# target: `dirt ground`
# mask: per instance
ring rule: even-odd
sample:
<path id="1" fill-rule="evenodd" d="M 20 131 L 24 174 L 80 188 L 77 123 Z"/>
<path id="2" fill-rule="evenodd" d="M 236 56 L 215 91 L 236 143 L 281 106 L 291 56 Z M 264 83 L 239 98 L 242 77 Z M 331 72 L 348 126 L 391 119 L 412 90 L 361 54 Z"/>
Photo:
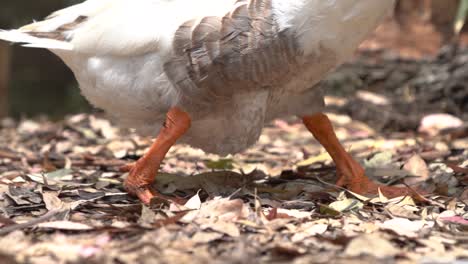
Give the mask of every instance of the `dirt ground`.
<path id="1" fill-rule="evenodd" d="M 121 183 L 126 176 L 117 168 L 141 156 L 151 143 L 150 139 L 116 128 L 102 116 L 82 115 L 71 116 L 60 122 L 51 122 L 45 119 L 15 121 L 5 118 L 0 124 L 0 263 L 284 263 L 468 263 L 468 50 L 444 48 L 430 59 L 420 55 L 402 56 L 392 51 L 366 48 L 355 61 L 342 67 L 322 84 L 328 92 L 329 115 L 343 144 L 365 166 L 367 175 L 383 183 L 412 186 L 421 185 L 432 193 L 419 201 L 406 197 L 391 199 L 382 196 L 364 197 L 333 186 L 336 171 L 330 158 L 300 123 L 295 119 L 277 120 L 266 128 L 258 143 L 248 151 L 234 156 L 219 157 L 179 144 L 171 150 L 157 178 L 156 188 L 166 194 L 186 199 L 185 205 L 156 201 L 148 208 L 125 193 Z M 378 48 L 379 42 L 373 39 L 365 44 Z"/>

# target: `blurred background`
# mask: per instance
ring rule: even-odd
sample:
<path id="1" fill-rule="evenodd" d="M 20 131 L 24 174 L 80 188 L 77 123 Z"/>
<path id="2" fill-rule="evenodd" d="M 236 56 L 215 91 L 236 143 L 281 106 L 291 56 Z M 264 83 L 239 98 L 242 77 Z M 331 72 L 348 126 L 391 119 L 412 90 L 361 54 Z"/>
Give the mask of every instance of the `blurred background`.
<path id="1" fill-rule="evenodd" d="M 91 109 L 85 100 L 81 96 L 70 70 L 55 56 L 46 50 L 36 49 L 27 49 L 0 41 L 0 116 L 27 117 L 45 114 L 53 118 L 59 118 L 64 114 L 90 110 Z M 40 1 L 18 0 L 2 0 L 0 7 L 0 29 L 15 28 L 25 24 L 30 23 L 34 20 L 40 20 L 54 11 L 70 5 L 82 2 L 78 0 L 46 0 Z"/>
<path id="2" fill-rule="evenodd" d="M 463 28 L 467 6 L 466 1 L 454 0 L 399 0 L 395 11 L 377 31 L 363 44 L 354 61 L 344 66 L 324 83 L 332 97 L 329 101 L 338 111 L 345 112 L 355 118 L 376 123 L 383 128 L 399 123 L 402 129 L 413 128 L 419 117 L 431 112 L 445 112 L 466 120 L 468 100 L 468 89 L 467 84 L 468 68 L 464 67 L 468 54 L 466 50 L 468 35 Z M 91 111 L 92 107 L 82 98 L 72 74 L 59 59 L 46 50 L 20 48 L 0 41 L 0 117 L 11 116 L 16 118 L 43 115 L 55 119 L 71 113 Z M 55 10 L 83 1 L 73 0 L 45 0 L 41 1 L 19 0 L 2 0 L 0 7 L 0 28 L 5 29 L 17 27 L 35 20 L 40 20 Z M 385 122 L 372 116 L 374 106 L 381 108 L 376 97 L 388 101 L 389 120 Z M 356 105 L 356 100 L 372 103 L 367 108 L 361 103 Z M 408 111 L 415 114 L 414 118 L 407 115 Z"/>

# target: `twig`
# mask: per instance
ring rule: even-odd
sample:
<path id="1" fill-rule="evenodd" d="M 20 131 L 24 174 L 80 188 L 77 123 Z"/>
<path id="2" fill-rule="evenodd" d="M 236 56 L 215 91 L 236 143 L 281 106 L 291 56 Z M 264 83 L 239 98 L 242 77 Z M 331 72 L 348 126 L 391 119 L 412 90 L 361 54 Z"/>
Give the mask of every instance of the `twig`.
<path id="1" fill-rule="evenodd" d="M 10 225 L 0 229 L 0 236 L 6 235 L 14 231 L 31 227 L 47 221 L 49 220 L 60 213 L 61 213 L 61 210 L 52 210 L 37 218 L 25 223 Z"/>
<path id="2" fill-rule="evenodd" d="M 344 191 L 348 191 L 347 189 L 337 185 L 326 182 L 320 179 L 320 177 L 316 176 L 315 175 L 315 179 L 319 182 L 327 186 L 340 190 Z"/>
<path id="3" fill-rule="evenodd" d="M 113 159 L 97 159 L 85 158 L 78 160 L 71 160 L 72 166 L 78 167 L 93 166 L 97 166 L 109 168 L 110 167 L 119 167 L 123 166 L 127 164 L 127 162 L 123 160 Z M 20 161 L 25 158 L 28 163 L 37 164 L 42 163 L 43 159 L 39 157 L 24 157 L 20 154 L 12 152 L 0 150 L 0 158 L 5 158 L 16 161 Z M 58 167 L 62 167 L 66 165 L 65 159 L 55 160 L 49 160 L 53 165 Z"/>

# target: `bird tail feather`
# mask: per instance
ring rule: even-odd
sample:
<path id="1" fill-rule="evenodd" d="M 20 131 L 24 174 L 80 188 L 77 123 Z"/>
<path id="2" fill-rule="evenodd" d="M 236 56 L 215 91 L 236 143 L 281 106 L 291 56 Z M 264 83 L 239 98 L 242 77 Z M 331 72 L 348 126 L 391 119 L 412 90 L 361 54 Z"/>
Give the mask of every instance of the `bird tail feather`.
<path id="1" fill-rule="evenodd" d="M 45 38 L 37 37 L 32 35 L 27 32 L 23 32 L 20 30 L 0 30 L 0 40 L 2 40 L 14 43 L 21 43 L 23 47 L 38 48 L 42 48 L 56 50 L 72 50 L 73 46 L 71 43 L 54 39 Z"/>

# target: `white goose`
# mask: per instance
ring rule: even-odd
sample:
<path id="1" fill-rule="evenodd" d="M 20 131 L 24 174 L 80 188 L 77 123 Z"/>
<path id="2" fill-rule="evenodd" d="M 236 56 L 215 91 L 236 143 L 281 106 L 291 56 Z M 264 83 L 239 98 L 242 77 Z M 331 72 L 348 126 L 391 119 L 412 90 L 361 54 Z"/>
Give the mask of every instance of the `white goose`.
<path id="1" fill-rule="evenodd" d="M 395 0 L 89 0 L 83 3 L 55 12 L 43 21 L 34 23 L 16 30 L 0 31 L 0 39 L 22 43 L 25 47 L 47 48 L 59 56 L 73 71 L 80 85 L 83 95 L 96 106 L 103 109 L 126 125 L 147 133 L 159 134 L 148 153 L 137 162 L 126 167 L 131 172 L 125 183 L 128 191 L 147 203 L 157 194 L 150 186 L 162 160 L 169 149 L 178 140 L 210 152 L 221 154 L 236 153 L 254 144 L 260 135 L 264 124 L 275 118 L 287 115 L 299 115 L 307 127 L 332 156 L 340 176 L 338 184 L 359 193 L 376 193 L 379 186 L 365 176 L 362 167 L 347 154 L 336 138 L 329 120 L 321 112 L 324 105 L 321 91 L 315 85 L 337 66 L 349 58 L 357 47 L 394 5 Z M 382 191 L 389 196 L 404 194 L 408 190 L 384 186 Z"/>

